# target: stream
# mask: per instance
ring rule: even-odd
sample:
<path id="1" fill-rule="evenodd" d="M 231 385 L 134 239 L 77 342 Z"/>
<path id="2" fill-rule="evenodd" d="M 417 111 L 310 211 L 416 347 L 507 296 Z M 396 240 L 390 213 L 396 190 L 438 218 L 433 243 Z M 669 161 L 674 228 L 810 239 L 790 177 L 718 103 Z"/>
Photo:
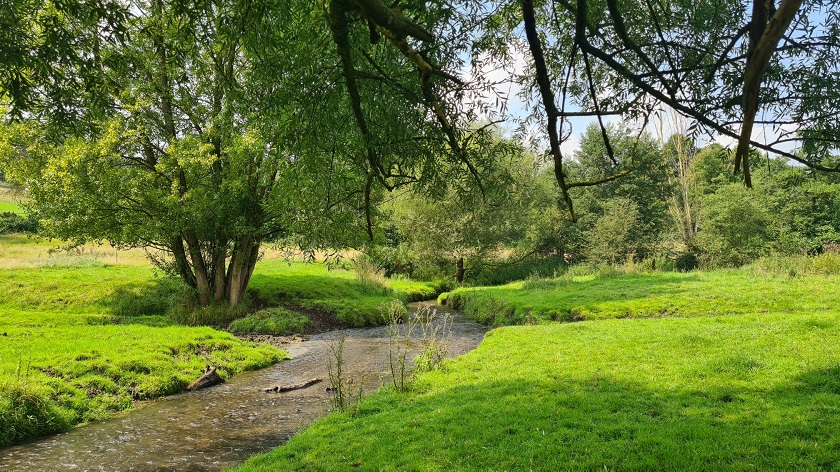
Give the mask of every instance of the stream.
<path id="1" fill-rule="evenodd" d="M 331 397 L 327 367 L 341 332 L 333 331 L 311 336 L 308 340 L 288 343 L 282 346 L 293 358 L 261 370 L 239 374 L 221 385 L 198 391 L 170 396 L 149 402 L 140 408 L 111 419 L 24 444 L 0 449 L 0 470 L 139 470 L 218 470 L 238 465 L 254 454 L 265 452 L 286 442 L 292 436 L 315 419 L 329 412 Z M 345 330 L 343 370 L 345 379 L 352 379 L 354 392 L 361 386 L 366 394 L 374 391 L 387 381 L 389 332 L 387 327 Z M 475 348 L 482 340 L 487 328 L 455 314 L 451 317 L 451 332 L 446 357 L 461 355 Z M 265 388 L 300 383 L 312 378 L 321 378 L 325 381 L 309 387 L 284 393 L 264 393 Z M 417 351 L 420 342 L 413 339 L 407 343 L 411 359 Z"/>

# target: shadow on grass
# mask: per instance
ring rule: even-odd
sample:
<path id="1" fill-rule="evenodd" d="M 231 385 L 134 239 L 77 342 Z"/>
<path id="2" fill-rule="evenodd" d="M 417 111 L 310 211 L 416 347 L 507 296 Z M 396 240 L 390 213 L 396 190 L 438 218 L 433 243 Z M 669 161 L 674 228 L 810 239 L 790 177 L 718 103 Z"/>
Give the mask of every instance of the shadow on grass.
<path id="1" fill-rule="evenodd" d="M 448 296 L 455 309 L 461 309 L 466 316 L 482 323 L 495 326 L 534 323 L 542 321 L 579 321 L 587 319 L 610 318 L 683 316 L 694 310 L 686 301 L 686 297 L 697 291 L 700 284 L 708 283 L 695 274 L 674 275 L 656 274 L 625 274 L 612 276 L 597 276 L 590 280 L 573 280 L 566 278 L 526 280 L 521 287 L 506 286 L 458 290 Z"/>
<path id="2" fill-rule="evenodd" d="M 185 303 L 189 300 L 189 289 L 174 278 L 165 277 L 156 279 L 143 283 L 124 284 L 116 287 L 111 294 L 98 300 L 98 304 L 106 308 L 111 316 L 103 317 L 92 317 L 88 320 L 89 324 L 137 324 L 155 327 L 168 326 L 176 324 L 169 315 L 177 305 Z"/>
<path id="3" fill-rule="evenodd" d="M 258 471 L 277 467 L 282 470 L 347 468 L 358 467 L 414 470 L 422 464 L 424 470 L 739 470 L 808 470 L 831 469 L 840 463 L 840 438 L 835 434 L 840 423 L 840 397 L 835 394 L 839 368 L 805 373 L 785 387 L 769 391 L 757 391 L 745 388 L 681 390 L 658 390 L 632 383 L 597 377 L 582 381 L 499 381 L 460 386 L 432 395 L 419 394 L 408 400 L 390 392 L 363 402 L 355 418 L 333 415 L 293 439 L 288 445 L 250 463 Z M 834 379 L 829 385 L 822 381 L 827 375 Z"/>
<path id="4" fill-rule="evenodd" d="M 362 283 L 345 271 L 328 272 L 325 266 L 317 265 L 294 264 L 288 267 L 269 266 L 254 274 L 249 285 L 249 295 L 253 308 L 267 308 L 281 306 L 294 310 L 314 310 L 320 313 L 334 316 L 338 322 L 351 327 L 378 325 L 384 322 L 380 307 L 394 299 L 400 299 L 406 302 L 433 299 L 443 287 L 434 287 L 424 283 L 410 284 L 406 287 L 393 288 L 386 283 Z"/>

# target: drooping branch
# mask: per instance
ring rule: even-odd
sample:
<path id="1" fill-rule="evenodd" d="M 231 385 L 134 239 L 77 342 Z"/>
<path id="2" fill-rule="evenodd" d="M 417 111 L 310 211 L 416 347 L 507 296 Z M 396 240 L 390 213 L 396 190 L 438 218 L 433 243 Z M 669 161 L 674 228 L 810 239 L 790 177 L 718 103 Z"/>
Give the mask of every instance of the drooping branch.
<path id="1" fill-rule="evenodd" d="M 458 139 L 455 129 L 446 115 L 440 100 L 431 89 L 430 77 L 434 75 L 442 77 L 459 85 L 465 85 L 458 77 L 430 64 L 422 55 L 411 47 L 406 41 L 383 26 L 378 24 L 377 30 L 384 36 L 408 59 L 417 67 L 420 73 L 419 80 L 422 93 L 425 100 L 431 108 L 447 139 L 449 146 L 459 159 L 467 168 L 473 177 L 483 196 L 485 192 L 479 172 L 469 158 L 467 151 L 467 145 L 473 134 L 462 143 Z"/>
<path id="2" fill-rule="evenodd" d="M 574 11 L 577 16 L 575 41 L 582 50 L 595 57 L 623 78 L 627 80 L 651 97 L 667 105 L 685 116 L 693 118 L 699 123 L 726 136 L 740 140 L 741 135 L 730 129 L 718 123 L 701 110 L 687 105 L 681 100 L 670 97 L 644 80 L 640 75 L 634 73 L 608 53 L 589 42 L 586 36 L 588 27 L 584 16 L 587 8 L 587 0 L 577 0 L 577 6 Z M 749 141 L 748 145 L 795 161 L 817 170 L 836 172 L 840 171 L 840 166 L 829 167 L 813 162 L 798 155 L 757 141 Z"/>
<path id="3" fill-rule="evenodd" d="M 354 0 L 360 12 L 370 20 L 401 38 L 409 36 L 425 42 L 434 43 L 436 38 L 430 33 L 418 25 L 403 18 L 399 10 L 387 7 L 381 0 Z"/>
<path id="4" fill-rule="evenodd" d="M 346 87 L 349 95 L 354 118 L 364 140 L 368 165 L 372 168 L 384 187 L 390 188 L 384 176 L 385 172 L 377 157 L 372 143 L 373 139 L 361 106 L 361 97 L 355 74 L 355 68 L 349 41 L 349 28 L 347 16 L 347 6 L 344 0 L 331 0 L 329 19 L 334 43 L 337 48 L 341 64 Z"/>
<path id="5" fill-rule="evenodd" d="M 588 55 L 584 53 L 583 56 L 585 67 L 590 96 L 592 100 L 602 137 L 608 157 L 615 166 L 617 162 L 614 151 L 609 139 L 608 133 L 602 118 L 598 99 L 594 84 L 590 63 Z"/>
<path id="6" fill-rule="evenodd" d="M 759 103 L 759 94 L 763 75 L 778 44 L 802 4 L 803 0 L 783 0 L 777 11 L 767 23 L 766 18 L 769 12 L 765 0 L 754 0 L 753 17 L 750 32 L 750 53 L 744 74 L 743 95 L 743 120 L 735 158 L 735 171 L 738 172 L 740 166 L 743 165 L 746 186 L 751 187 L 748 154 L 753 126 Z"/>
<path id="7" fill-rule="evenodd" d="M 533 61 L 536 75 L 536 80 L 547 119 L 546 125 L 550 148 L 549 152 L 553 158 L 555 178 L 560 188 L 562 197 L 568 209 L 570 221 L 577 221 L 569 189 L 577 187 L 585 187 L 598 185 L 617 179 L 630 173 L 634 169 L 630 167 L 618 173 L 603 178 L 585 182 L 569 183 L 563 170 L 563 157 L 560 147 L 562 139 L 558 129 L 558 118 L 572 115 L 557 109 L 541 41 L 536 28 L 536 19 L 532 0 L 521 0 L 521 6 L 526 36 Z M 603 138 L 611 161 L 616 162 L 613 150 L 602 119 L 603 113 L 601 112 L 589 64 L 589 60 L 584 51 L 584 59 L 589 87 L 589 92 L 594 104 L 595 114 L 598 118 Z M 574 44 L 569 59 L 566 84 L 573 64 L 578 45 Z M 578 15 L 577 20 L 580 28 L 585 28 L 586 17 Z M 564 84 L 563 96 L 565 100 L 566 88 Z"/>
<path id="8" fill-rule="evenodd" d="M 624 45 L 635 53 L 638 58 L 652 71 L 660 70 L 645 52 L 634 42 L 630 38 L 625 25 L 623 18 L 618 10 L 617 0 L 607 0 L 608 9 L 613 20 L 616 32 Z M 672 85 L 668 82 L 662 74 L 657 74 L 656 76 L 661 84 L 668 92 L 672 96 L 676 96 L 676 91 Z"/>
<path id="9" fill-rule="evenodd" d="M 554 174 L 560 188 L 563 199 L 570 213 L 570 220 L 575 221 L 576 217 L 563 170 L 562 153 L 560 149 L 560 138 L 557 127 L 557 118 L 559 114 L 556 106 L 541 42 L 537 32 L 534 8 L 532 0 L 521 0 L 521 5 L 526 35 L 534 64 L 536 74 L 536 78 L 547 120 L 547 130 L 549 139 L 550 153 L 554 162 Z"/>

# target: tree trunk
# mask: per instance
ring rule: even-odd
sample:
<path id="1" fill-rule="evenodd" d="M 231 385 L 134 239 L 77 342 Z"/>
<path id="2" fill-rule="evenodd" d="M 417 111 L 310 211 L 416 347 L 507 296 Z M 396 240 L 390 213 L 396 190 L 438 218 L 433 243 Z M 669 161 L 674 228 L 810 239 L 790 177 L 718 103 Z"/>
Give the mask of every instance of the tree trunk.
<path id="1" fill-rule="evenodd" d="M 463 257 L 458 257 L 456 261 L 456 282 L 460 284 L 463 282 L 465 274 L 464 259 Z"/>
<path id="2" fill-rule="evenodd" d="M 221 302 L 225 297 L 226 288 L 225 285 L 226 280 L 225 261 L 226 263 L 227 242 L 217 242 L 216 248 L 213 254 L 213 261 L 212 265 L 213 269 L 213 282 L 214 294 L 213 298 L 215 302 Z"/>
<path id="3" fill-rule="evenodd" d="M 182 238 L 180 236 L 174 238 L 170 246 L 171 251 L 175 260 L 176 270 L 178 274 L 185 283 L 192 288 L 196 288 L 196 280 L 186 256 L 186 250 L 184 246 Z"/>
<path id="4" fill-rule="evenodd" d="M 195 277 L 199 304 L 202 306 L 210 305 L 212 298 L 212 291 L 211 282 L 208 276 L 208 271 L 203 258 L 199 241 L 194 234 L 188 232 L 185 237 L 189 251 Z"/>
<path id="5" fill-rule="evenodd" d="M 243 237 L 236 245 L 233 251 L 227 273 L 226 297 L 231 307 L 236 307 L 241 301 L 244 295 L 251 277 L 259 255 L 260 240 L 253 240 L 249 237 Z"/>

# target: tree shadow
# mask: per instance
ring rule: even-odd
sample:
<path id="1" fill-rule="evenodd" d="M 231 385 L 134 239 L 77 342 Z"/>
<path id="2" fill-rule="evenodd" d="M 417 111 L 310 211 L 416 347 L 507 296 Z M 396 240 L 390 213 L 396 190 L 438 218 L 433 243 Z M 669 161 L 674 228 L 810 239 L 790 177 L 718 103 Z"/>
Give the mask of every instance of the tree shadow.
<path id="1" fill-rule="evenodd" d="M 368 468 L 386 464 L 396 470 L 427 463 L 430 470 L 779 470 L 831 469 L 840 463 L 840 440 L 835 433 L 840 422 L 840 397 L 835 393 L 840 383 L 840 367 L 807 372 L 784 387 L 764 392 L 735 386 L 729 388 L 666 390 L 600 376 L 579 380 L 538 381 L 526 378 L 461 385 L 433 393 L 419 393 L 406 402 L 406 397 L 393 394 L 378 396 L 362 403 L 356 418 L 328 418 L 330 437 L 315 442 L 306 431 L 286 447 L 276 450 L 275 458 L 285 458 L 296 467 L 309 467 L 315 450 L 321 456 L 340 457 L 341 465 L 350 469 L 366 459 Z M 365 441 L 347 444 L 363 434 Z M 317 428 L 310 434 L 321 434 Z"/>
<path id="2" fill-rule="evenodd" d="M 89 324 L 138 324 L 155 327 L 171 326 L 177 324 L 169 315 L 173 308 L 188 301 L 189 289 L 173 278 L 167 277 L 160 277 L 149 282 L 118 285 L 109 295 L 98 300 L 98 304 L 108 309 L 108 316 L 88 319 Z"/>

